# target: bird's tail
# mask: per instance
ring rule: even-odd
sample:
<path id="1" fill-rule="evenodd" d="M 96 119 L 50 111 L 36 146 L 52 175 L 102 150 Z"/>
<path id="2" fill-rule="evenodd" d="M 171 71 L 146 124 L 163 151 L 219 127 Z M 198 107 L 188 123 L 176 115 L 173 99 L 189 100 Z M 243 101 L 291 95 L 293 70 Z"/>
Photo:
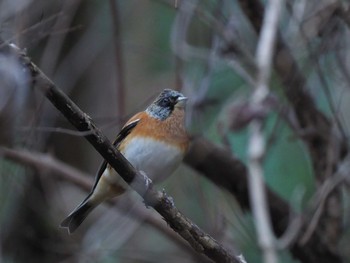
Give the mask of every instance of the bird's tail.
<path id="1" fill-rule="evenodd" d="M 88 215 L 96 206 L 93 202 L 89 201 L 87 197 L 87 200 L 84 200 L 81 205 L 80 205 L 61 222 L 60 227 L 69 229 L 68 230 L 69 234 L 73 233 L 80 225 L 85 219 Z"/>

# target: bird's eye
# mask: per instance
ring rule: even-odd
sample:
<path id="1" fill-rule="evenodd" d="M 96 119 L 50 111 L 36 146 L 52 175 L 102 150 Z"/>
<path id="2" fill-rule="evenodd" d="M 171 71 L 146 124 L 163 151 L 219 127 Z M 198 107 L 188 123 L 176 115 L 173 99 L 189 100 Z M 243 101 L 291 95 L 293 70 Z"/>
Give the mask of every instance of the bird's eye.
<path id="1" fill-rule="evenodd" d="M 170 102 L 170 99 L 168 98 L 163 98 L 161 101 L 161 106 L 165 107 L 169 106 Z"/>

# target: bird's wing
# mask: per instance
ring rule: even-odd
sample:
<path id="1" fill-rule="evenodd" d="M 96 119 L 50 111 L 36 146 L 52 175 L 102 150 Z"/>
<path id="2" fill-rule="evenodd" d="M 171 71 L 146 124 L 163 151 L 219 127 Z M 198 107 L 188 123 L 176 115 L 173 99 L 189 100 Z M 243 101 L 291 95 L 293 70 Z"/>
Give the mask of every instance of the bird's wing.
<path id="1" fill-rule="evenodd" d="M 117 136 L 113 144 L 116 148 L 118 148 L 120 144 L 127 136 L 136 126 L 139 123 L 140 119 L 141 118 L 134 118 L 138 115 L 135 115 L 134 117 L 130 119 L 127 123 L 122 129 Z M 92 194 L 98 183 L 98 182 L 106 168 L 108 163 L 104 160 L 100 166 L 97 173 L 95 177 L 95 182 L 90 194 Z"/>

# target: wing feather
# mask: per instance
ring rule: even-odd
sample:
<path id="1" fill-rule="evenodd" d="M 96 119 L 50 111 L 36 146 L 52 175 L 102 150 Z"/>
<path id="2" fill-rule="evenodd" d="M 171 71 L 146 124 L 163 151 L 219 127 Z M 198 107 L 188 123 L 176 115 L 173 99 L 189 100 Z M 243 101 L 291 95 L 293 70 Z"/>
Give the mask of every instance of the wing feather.
<path id="1" fill-rule="evenodd" d="M 124 126 L 117 136 L 113 144 L 114 146 L 118 148 L 120 144 L 130 133 L 136 126 L 139 123 L 140 119 L 138 118 L 139 119 L 132 120 Z M 92 194 L 98 183 L 98 182 L 102 175 L 104 171 L 107 167 L 108 162 L 104 160 L 100 166 L 95 177 L 95 180 L 94 185 L 91 191 L 89 196 L 87 198 Z"/>

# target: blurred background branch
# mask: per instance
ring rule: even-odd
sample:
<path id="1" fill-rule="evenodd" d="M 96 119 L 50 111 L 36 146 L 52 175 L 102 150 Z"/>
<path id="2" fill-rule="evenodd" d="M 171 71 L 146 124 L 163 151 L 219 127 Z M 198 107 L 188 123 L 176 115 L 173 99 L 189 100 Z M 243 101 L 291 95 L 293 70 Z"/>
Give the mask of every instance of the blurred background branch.
<path id="1" fill-rule="evenodd" d="M 276 241 L 272 228 L 265 190 L 263 166 L 263 160 L 266 153 L 266 144 L 263 132 L 263 119 L 255 119 L 251 121 L 249 129 L 249 141 L 247 153 L 248 157 L 249 185 L 250 198 L 252 205 L 252 212 L 256 223 L 255 227 L 257 232 L 259 244 L 263 254 L 263 259 L 265 263 L 278 263 L 278 259 Z M 251 108 L 263 106 L 264 102 L 268 97 L 270 77 L 271 73 L 271 68 L 274 51 L 276 35 L 283 3 L 283 1 L 277 0 L 278 1 L 271 0 L 267 2 L 261 33 L 257 44 L 256 53 L 257 76 L 255 88 L 251 98 Z"/>

